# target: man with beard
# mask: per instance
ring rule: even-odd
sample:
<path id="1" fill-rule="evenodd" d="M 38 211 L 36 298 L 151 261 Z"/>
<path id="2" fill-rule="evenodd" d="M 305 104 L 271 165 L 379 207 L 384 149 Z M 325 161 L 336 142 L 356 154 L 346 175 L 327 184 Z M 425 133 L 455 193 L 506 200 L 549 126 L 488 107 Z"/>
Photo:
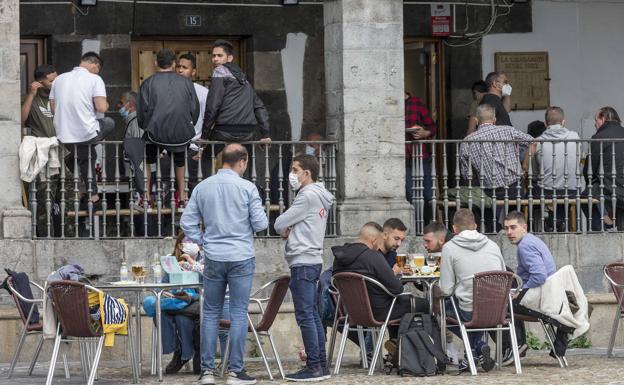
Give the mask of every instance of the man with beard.
<path id="1" fill-rule="evenodd" d="M 406 236 L 407 228 L 401 220 L 397 218 L 391 218 L 386 220 L 383 226 L 383 230 L 379 244 L 379 250 L 383 255 L 386 261 L 396 274 L 399 273 L 399 269 L 396 264 L 396 258 L 397 254 L 396 251 L 401 245 Z"/>
<path id="2" fill-rule="evenodd" d="M 31 83 L 30 87 L 21 107 L 21 119 L 22 125 L 30 129 L 30 135 L 37 137 L 52 137 L 57 135 L 53 123 L 53 115 L 51 110 L 49 96 L 53 81 L 58 76 L 54 67 L 49 64 L 44 64 L 37 67 L 34 72 L 35 81 Z"/>

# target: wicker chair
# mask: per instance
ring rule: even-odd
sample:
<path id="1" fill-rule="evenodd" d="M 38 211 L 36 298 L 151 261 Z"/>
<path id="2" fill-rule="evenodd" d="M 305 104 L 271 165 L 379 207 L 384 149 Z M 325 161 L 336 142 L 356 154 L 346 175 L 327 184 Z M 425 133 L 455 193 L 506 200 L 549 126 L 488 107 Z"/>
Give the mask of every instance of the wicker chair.
<path id="1" fill-rule="evenodd" d="M 513 306 L 510 293 L 515 274 L 505 271 L 490 271 L 475 274 L 473 280 L 473 305 L 472 320 L 468 322 L 461 321 L 455 300 L 451 297 L 452 306 L 455 314 L 455 318 L 447 318 L 449 323 L 457 323 L 460 329 L 470 369 L 472 375 L 477 375 L 476 367 L 467 333 L 472 332 L 497 331 L 497 360 L 500 364 L 502 331 L 508 330 L 510 333 L 516 373 L 522 374 L 514 325 Z"/>
<path id="2" fill-rule="evenodd" d="M 57 320 L 57 327 L 52 356 L 46 384 L 51 385 L 53 379 L 56 361 L 61 342 L 78 342 L 86 346 L 97 341 L 97 345 L 91 361 L 91 353 L 92 349 L 88 348 L 84 352 L 81 348 L 81 362 L 84 369 L 90 368 L 87 384 L 92 385 L 96 377 L 99 360 L 103 349 L 104 335 L 100 332 L 93 329 L 88 304 L 88 291 L 100 292 L 100 290 L 79 282 L 62 280 L 50 283 L 47 288 Z M 138 383 L 138 369 L 131 327 L 132 322 L 128 321 L 128 337 L 130 348 L 130 354 L 134 383 Z"/>
<path id="3" fill-rule="evenodd" d="M 256 324 L 253 323 L 251 318 L 248 313 L 249 327 L 248 325 L 248 332 L 253 333 L 265 365 L 268 374 L 271 380 L 274 379 L 265 353 L 259 338 L 260 336 L 264 336 L 268 338 L 276 360 L 281 377 L 285 378 L 284 371 L 270 330 L 282 304 L 289 287 L 290 276 L 282 276 L 267 283 L 254 292 L 250 297 L 250 302 L 257 304 L 261 313 L 261 320 Z M 230 351 L 229 333 L 220 374 L 223 378 L 226 370 Z M 229 320 L 220 320 L 220 328 L 229 330 L 231 323 Z M 269 297 L 263 298 L 256 297 L 272 286 Z M 266 304 L 266 309 L 263 305 Z"/>
<path id="4" fill-rule="evenodd" d="M 604 275 L 610 284 L 618 305 L 615 314 L 607 352 L 607 358 L 613 357 L 612 356 L 616 335 L 620 320 L 624 317 L 624 263 L 620 262 L 616 262 L 614 263 L 606 264 L 603 269 Z"/>
<path id="5" fill-rule="evenodd" d="M 391 320 L 390 317 L 398 296 L 407 296 L 412 297 L 412 293 L 402 293 L 398 295 L 394 295 L 383 285 L 379 282 L 373 279 L 357 273 L 341 272 L 333 275 L 332 280 L 332 284 L 338 291 L 340 295 L 340 300 L 336 307 L 344 307 L 346 314 L 334 373 L 339 374 L 340 367 L 344 353 L 347 337 L 349 331 L 369 331 L 373 333 L 373 337 L 379 331 L 379 335 L 376 339 L 373 357 L 369 367 L 368 375 L 372 375 L 381 352 L 381 348 L 386 331 L 389 325 L 399 325 L 400 319 Z M 384 321 L 378 321 L 374 317 L 368 293 L 368 284 L 375 285 L 393 299 L 386 318 Z"/>

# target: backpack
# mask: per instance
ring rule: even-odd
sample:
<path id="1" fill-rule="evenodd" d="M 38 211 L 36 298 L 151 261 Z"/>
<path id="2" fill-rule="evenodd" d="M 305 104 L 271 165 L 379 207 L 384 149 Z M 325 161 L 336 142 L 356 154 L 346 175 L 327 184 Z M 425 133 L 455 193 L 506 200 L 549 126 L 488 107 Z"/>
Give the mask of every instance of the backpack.
<path id="1" fill-rule="evenodd" d="M 401 318 L 398 335 L 399 340 L 398 347 L 398 374 L 402 376 L 431 376 L 445 372 L 448 359 L 444 351 L 441 347 L 441 339 L 440 330 L 435 319 L 431 315 L 423 313 L 408 313 Z"/>

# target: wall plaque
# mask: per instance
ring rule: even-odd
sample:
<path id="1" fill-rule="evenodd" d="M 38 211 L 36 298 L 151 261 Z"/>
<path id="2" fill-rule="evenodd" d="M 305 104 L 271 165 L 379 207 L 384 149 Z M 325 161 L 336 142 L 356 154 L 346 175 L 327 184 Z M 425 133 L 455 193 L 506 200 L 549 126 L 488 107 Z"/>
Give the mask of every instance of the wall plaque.
<path id="1" fill-rule="evenodd" d="M 202 25 L 202 20 L 201 15 L 185 15 L 185 26 L 188 27 L 198 27 Z"/>
<path id="2" fill-rule="evenodd" d="M 495 70 L 506 74 L 513 88 L 511 98 L 512 110 L 526 110 L 545 109 L 550 105 L 549 94 L 549 83 L 550 79 L 549 75 L 548 52 L 497 52 L 495 55 Z"/>

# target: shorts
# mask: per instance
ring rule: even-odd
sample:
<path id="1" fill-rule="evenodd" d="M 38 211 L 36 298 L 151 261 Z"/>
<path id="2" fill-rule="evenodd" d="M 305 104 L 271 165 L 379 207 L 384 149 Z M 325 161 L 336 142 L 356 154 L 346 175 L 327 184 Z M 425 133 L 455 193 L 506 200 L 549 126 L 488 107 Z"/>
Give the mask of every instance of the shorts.
<path id="1" fill-rule="evenodd" d="M 152 143 L 146 142 L 145 151 L 147 164 L 153 164 L 157 163 L 157 154 L 166 148 L 157 145 Z M 170 154 L 176 167 L 185 167 L 185 155 L 187 152 L 187 148 L 185 148 L 181 151 L 173 152 L 169 149 L 167 150 Z"/>

